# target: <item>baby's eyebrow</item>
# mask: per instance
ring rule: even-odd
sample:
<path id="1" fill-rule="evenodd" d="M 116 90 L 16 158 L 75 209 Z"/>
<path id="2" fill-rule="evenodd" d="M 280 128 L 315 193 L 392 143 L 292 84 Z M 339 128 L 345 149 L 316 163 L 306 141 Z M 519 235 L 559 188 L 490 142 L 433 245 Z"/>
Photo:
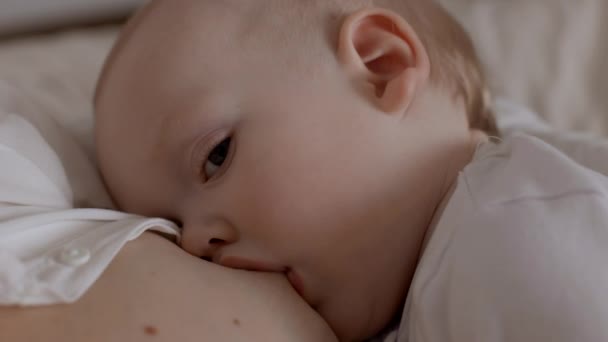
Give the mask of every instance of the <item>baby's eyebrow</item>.
<path id="1" fill-rule="evenodd" d="M 153 145 L 153 153 L 169 150 L 171 152 L 181 151 L 195 141 L 210 134 L 215 129 L 217 125 L 214 120 L 203 114 L 199 115 L 196 113 L 203 113 L 208 112 L 197 101 L 193 103 L 181 103 L 158 115 L 158 118 L 150 119 L 151 133 L 156 134 Z M 204 99 L 207 96 L 201 95 L 198 100 Z M 178 144 L 174 141 L 179 138 Z M 182 115 L 186 117 L 181 118 Z"/>
<path id="2" fill-rule="evenodd" d="M 162 155 L 164 151 L 174 152 L 179 150 L 180 147 L 184 146 L 185 141 L 192 140 L 189 138 L 185 139 L 177 144 L 176 145 L 175 138 L 180 139 L 185 137 L 185 135 L 189 135 L 189 132 L 185 132 L 183 128 L 180 128 L 181 120 L 179 119 L 180 111 L 176 109 L 176 110 L 163 114 L 157 119 L 150 123 L 153 134 L 156 134 L 151 152 L 157 154 Z"/>

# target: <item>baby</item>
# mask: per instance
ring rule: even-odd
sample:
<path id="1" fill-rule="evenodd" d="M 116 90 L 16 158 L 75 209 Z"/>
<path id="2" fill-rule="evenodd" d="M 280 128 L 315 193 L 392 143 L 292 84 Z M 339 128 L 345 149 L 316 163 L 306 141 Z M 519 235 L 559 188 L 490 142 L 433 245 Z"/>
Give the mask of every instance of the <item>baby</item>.
<path id="1" fill-rule="evenodd" d="M 298 293 L 328 322 L 342 341 L 364 340 L 387 330 L 386 340 L 411 341 L 596 341 L 608 339 L 608 327 L 586 324 L 608 320 L 608 306 L 596 300 L 608 286 L 608 276 L 578 279 L 574 274 L 591 264 L 577 250 L 593 251 L 594 261 L 608 256 L 608 250 L 597 241 L 608 232 L 600 222 L 608 222 L 605 178 L 578 165 L 540 141 L 520 135 L 496 145 L 487 137 L 497 135 L 480 66 L 470 40 L 459 25 L 435 2 L 415 0 L 279 0 L 249 1 L 157 0 L 146 7 L 130 22 L 106 65 L 96 96 L 96 131 L 99 165 L 116 204 L 123 210 L 142 215 L 167 218 L 179 223 L 183 230 L 181 246 L 192 255 L 229 267 L 255 271 L 284 273 Z"/>

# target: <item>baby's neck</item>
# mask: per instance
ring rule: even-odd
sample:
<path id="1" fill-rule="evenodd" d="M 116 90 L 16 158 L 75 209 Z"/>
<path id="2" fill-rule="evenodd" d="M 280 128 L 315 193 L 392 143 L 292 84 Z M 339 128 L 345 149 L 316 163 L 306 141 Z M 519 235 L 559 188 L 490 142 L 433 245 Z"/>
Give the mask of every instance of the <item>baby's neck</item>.
<path id="1" fill-rule="evenodd" d="M 488 143 L 489 137 L 484 133 L 476 130 L 471 132 L 471 139 L 466 151 L 462 155 L 460 158 L 456 158 L 452 163 L 453 166 L 457 171 L 445 181 L 445 186 L 440 199 L 425 233 L 420 252 L 420 256 L 423 254 L 431 237 L 437 226 L 442 216 L 444 211 L 451 199 L 456 189 L 458 177 L 460 173 L 467 165 L 471 163 L 480 144 Z"/>

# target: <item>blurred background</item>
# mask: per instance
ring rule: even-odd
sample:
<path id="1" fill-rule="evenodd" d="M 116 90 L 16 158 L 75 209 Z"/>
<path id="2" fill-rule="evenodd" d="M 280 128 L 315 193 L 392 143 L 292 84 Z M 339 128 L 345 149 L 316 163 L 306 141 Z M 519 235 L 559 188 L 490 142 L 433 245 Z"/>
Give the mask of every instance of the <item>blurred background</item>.
<path id="1" fill-rule="evenodd" d="M 585 131 L 606 136 L 608 132 L 608 92 L 604 89 L 608 83 L 608 0 L 440 0 L 463 24 L 472 35 L 486 68 L 494 94 L 530 107 L 559 129 Z M 99 70 L 126 17 L 146 0 L 0 0 L 0 79 L 23 91 L 34 102 L 69 126 L 77 137 L 84 138 L 90 134 L 91 118 L 91 97 Z"/>
<path id="2" fill-rule="evenodd" d="M 25 32 L 37 30 L 61 27 L 66 27 L 73 24 L 82 24 L 97 23 L 124 17 L 144 0 L 0 0 L 0 34 L 7 35 L 13 33 Z"/>

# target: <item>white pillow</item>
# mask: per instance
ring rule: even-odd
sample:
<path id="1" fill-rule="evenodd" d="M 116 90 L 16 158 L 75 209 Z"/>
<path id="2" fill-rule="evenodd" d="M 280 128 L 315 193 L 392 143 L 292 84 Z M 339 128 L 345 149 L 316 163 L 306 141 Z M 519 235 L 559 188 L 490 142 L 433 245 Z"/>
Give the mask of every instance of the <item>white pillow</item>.
<path id="1" fill-rule="evenodd" d="M 118 32 L 118 26 L 105 27 L 30 37 L 26 39 L 12 40 L 4 43 L 0 42 L 0 81 L 10 85 L 33 106 L 55 119 L 90 153 L 92 152 L 92 137 L 93 116 L 92 99 L 96 81 L 103 62 Z"/>
<path id="2" fill-rule="evenodd" d="M 558 128 L 584 130 L 602 134 L 608 134 L 608 98 L 605 87 L 608 83 L 608 72 L 605 65 L 608 55 L 608 0 L 442 0 L 445 6 L 455 14 L 471 33 L 486 67 L 492 88 L 500 95 L 529 106 Z"/>
<path id="3" fill-rule="evenodd" d="M 141 4 L 144 0 L 2 0 L 0 3 L 0 35 L 20 31 L 27 31 L 42 28 L 47 28 L 74 23 L 83 23 L 127 15 L 136 6 Z"/>

